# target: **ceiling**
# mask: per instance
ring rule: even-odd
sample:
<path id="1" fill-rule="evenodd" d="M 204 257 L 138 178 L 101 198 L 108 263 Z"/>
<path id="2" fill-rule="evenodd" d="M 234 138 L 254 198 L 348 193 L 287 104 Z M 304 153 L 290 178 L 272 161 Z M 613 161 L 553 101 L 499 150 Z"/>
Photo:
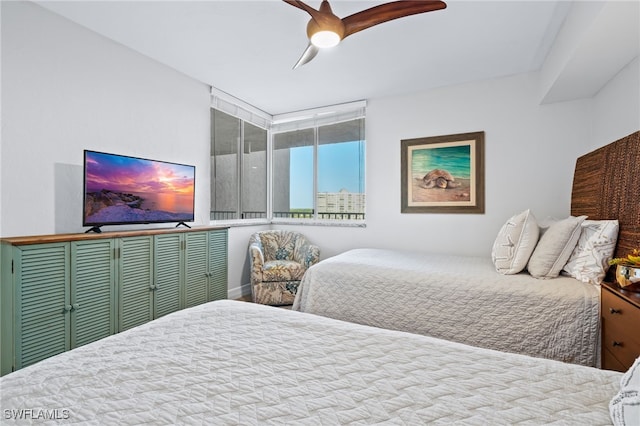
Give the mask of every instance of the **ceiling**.
<path id="1" fill-rule="evenodd" d="M 44 7 L 198 80 L 210 85 L 270 114 L 277 114 L 365 99 L 400 95 L 433 88 L 539 70 L 570 8 L 570 1 L 447 1 L 447 9 L 407 17 L 381 24 L 349 37 L 336 47 L 319 53 L 313 61 L 295 70 L 293 66 L 307 46 L 306 27 L 309 16 L 303 11 L 278 0 L 236 1 L 44 1 L 37 3 Z M 334 14 L 344 17 L 383 2 L 332 0 Z M 318 8 L 320 0 L 308 0 L 308 5 Z"/>

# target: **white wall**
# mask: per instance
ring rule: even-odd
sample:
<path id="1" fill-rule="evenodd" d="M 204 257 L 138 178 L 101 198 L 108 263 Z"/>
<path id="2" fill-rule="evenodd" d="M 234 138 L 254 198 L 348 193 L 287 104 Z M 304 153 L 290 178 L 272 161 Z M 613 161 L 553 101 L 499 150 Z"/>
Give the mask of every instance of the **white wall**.
<path id="1" fill-rule="evenodd" d="M 2 167 L 2 135 L 0 130 L 0 190 L 2 187 L 2 175 L 1 171 Z M 0 194 L 0 236 L 3 236 L 2 229 L 2 219 L 1 221 L 2 213 L 2 197 Z M 1 63 L 2 65 L 1 52 L 2 49 L 0 45 L 0 83 L 2 80 L 2 68 Z M 0 34 L 2 34 L 2 7 L 0 7 Z M 0 100 L 2 99 L 2 84 L 0 84 Z M 0 101 L 0 117 L 2 117 L 2 102 Z M 0 44 L 1 42 L 1 36 L 0 38 Z M 0 123 L 3 121 L 0 119 Z M 2 127 L 0 124 L 0 128 Z"/>
<path id="2" fill-rule="evenodd" d="M 8 236 L 76 232 L 82 232 L 82 173 L 83 149 L 90 149 L 196 165 L 196 223 L 208 225 L 209 197 L 209 87 L 120 45 L 70 22 L 31 3 L 17 2 L 2 2 L 2 192 L 1 236 Z"/>
<path id="3" fill-rule="evenodd" d="M 568 3 L 563 3 L 561 7 L 569 5 L 568 13 L 541 70 L 541 90 L 542 103 L 551 103 L 582 98 L 592 98 L 618 72 L 640 54 L 640 3 L 633 1 L 576 1 Z"/>
<path id="4" fill-rule="evenodd" d="M 593 131 L 590 148 L 585 151 L 587 152 L 640 130 L 640 57 L 636 57 L 633 61 L 621 70 L 606 86 L 601 89 L 593 99 Z"/>

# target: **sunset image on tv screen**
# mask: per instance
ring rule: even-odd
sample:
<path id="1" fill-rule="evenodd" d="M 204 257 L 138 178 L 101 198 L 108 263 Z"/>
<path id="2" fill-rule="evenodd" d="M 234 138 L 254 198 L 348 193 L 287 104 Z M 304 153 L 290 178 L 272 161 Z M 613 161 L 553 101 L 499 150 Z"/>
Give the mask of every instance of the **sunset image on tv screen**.
<path id="1" fill-rule="evenodd" d="M 186 165 L 90 151 L 85 151 L 85 184 L 84 225 L 91 225 L 192 221 L 194 217 L 194 197 L 195 167 Z"/>

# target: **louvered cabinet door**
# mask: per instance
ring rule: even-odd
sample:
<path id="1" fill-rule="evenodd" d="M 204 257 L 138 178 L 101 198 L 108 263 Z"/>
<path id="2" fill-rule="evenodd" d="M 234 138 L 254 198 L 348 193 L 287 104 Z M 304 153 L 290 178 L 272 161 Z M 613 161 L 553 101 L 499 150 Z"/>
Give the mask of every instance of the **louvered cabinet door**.
<path id="1" fill-rule="evenodd" d="M 208 257 L 208 232 L 185 233 L 186 246 L 185 257 L 185 285 L 184 289 L 185 295 L 185 307 L 191 307 L 208 301 L 208 267 L 207 263 Z"/>
<path id="2" fill-rule="evenodd" d="M 155 275 L 154 280 L 155 290 L 153 291 L 154 307 L 154 318 L 156 318 L 181 309 L 183 305 L 181 297 L 181 290 L 183 255 L 183 239 L 181 234 L 169 234 L 165 235 L 156 235 L 154 239 L 154 267 Z"/>
<path id="3" fill-rule="evenodd" d="M 209 249 L 208 253 L 209 277 L 209 295 L 208 299 L 211 301 L 215 300 L 226 299 L 228 290 L 227 288 L 228 284 L 227 270 L 228 258 L 228 234 L 226 229 L 224 230 L 209 231 Z"/>
<path id="4" fill-rule="evenodd" d="M 119 240 L 118 275 L 118 331 L 123 331 L 154 319 L 153 304 L 153 294 L 156 289 L 153 271 L 153 236 L 148 236 L 139 237 L 123 238 Z"/>
<path id="5" fill-rule="evenodd" d="M 70 349 L 69 333 L 70 327 L 69 311 L 70 307 L 70 276 L 69 272 L 70 256 L 68 243 L 59 243 L 14 247 L 14 271 L 16 283 L 15 326 L 15 368 L 19 369 L 46 358 Z"/>
<path id="6" fill-rule="evenodd" d="M 96 240 L 71 243 L 71 342 L 72 348 L 95 341 L 115 333 L 115 239 Z"/>

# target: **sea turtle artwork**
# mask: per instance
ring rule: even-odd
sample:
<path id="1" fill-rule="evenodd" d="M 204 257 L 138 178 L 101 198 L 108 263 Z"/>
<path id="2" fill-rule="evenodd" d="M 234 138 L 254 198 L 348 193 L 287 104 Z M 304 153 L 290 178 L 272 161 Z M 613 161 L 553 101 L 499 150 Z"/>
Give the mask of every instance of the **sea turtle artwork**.
<path id="1" fill-rule="evenodd" d="M 457 188 L 462 184 L 460 182 L 456 182 L 454 178 L 451 173 L 445 170 L 441 169 L 435 169 L 428 172 L 422 179 L 424 184 L 426 188 L 433 188 L 435 187 L 444 189 Z"/>

